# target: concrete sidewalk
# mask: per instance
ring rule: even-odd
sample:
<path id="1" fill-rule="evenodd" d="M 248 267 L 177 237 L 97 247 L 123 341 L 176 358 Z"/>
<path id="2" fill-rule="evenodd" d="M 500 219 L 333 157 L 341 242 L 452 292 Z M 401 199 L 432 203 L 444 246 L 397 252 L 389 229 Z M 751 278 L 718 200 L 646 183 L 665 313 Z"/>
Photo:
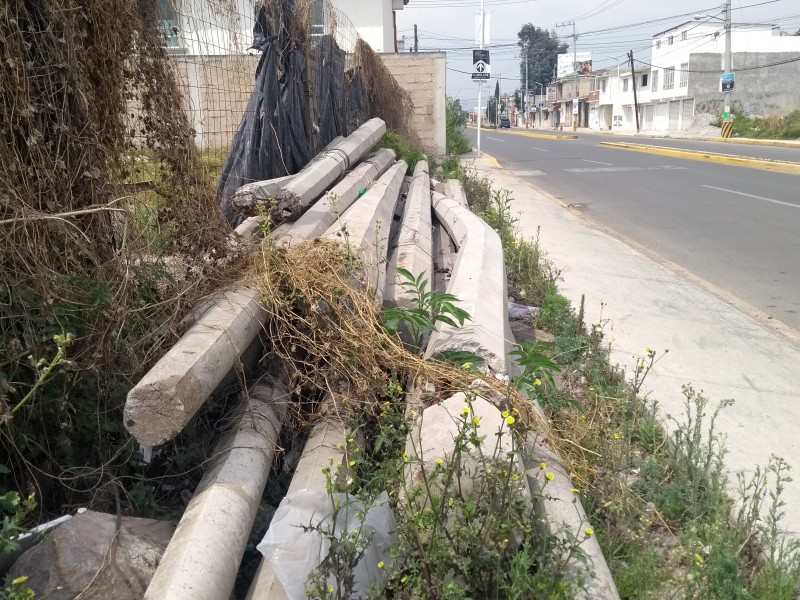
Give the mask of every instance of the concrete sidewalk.
<path id="1" fill-rule="evenodd" d="M 612 359 L 633 373 L 637 357 L 642 357 L 649 346 L 661 355 L 666 348 L 670 351 L 649 376 L 645 388 L 659 405 L 661 415 L 681 416 L 684 411 L 683 384 L 690 384 L 713 400 L 712 406 L 722 399 L 733 398 L 736 404 L 723 410 L 717 423 L 719 431 L 727 437 L 729 485 L 736 488 L 736 472 L 752 473 L 756 465 L 765 465 L 772 454 L 785 458 L 795 470 L 794 481 L 786 485 L 785 529 L 792 537 L 800 534 L 800 444 L 797 430 L 800 425 L 800 348 L 796 331 L 769 325 L 734 307 L 731 302 L 707 289 L 672 265 L 666 265 L 610 235 L 567 208 L 570 199 L 558 200 L 540 191 L 487 157 L 466 160 L 482 175 L 490 177 L 497 189 L 509 189 L 513 194 L 513 212 L 519 213 L 521 234 L 533 237 L 540 226 L 540 243 L 561 273 L 560 289 L 577 306 L 585 293 L 587 323 L 598 322 L 602 300 L 607 303 L 601 316 L 610 321 L 605 331 L 612 343 Z"/>

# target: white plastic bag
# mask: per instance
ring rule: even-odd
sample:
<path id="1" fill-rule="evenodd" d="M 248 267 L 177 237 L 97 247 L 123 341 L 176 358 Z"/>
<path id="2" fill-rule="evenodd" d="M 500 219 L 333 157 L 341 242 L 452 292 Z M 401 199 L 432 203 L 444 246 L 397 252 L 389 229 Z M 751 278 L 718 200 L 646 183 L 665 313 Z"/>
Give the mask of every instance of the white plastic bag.
<path id="1" fill-rule="evenodd" d="M 307 598 L 305 591 L 306 580 L 313 570 L 318 567 L 327 555 L 330 548 L 330 541 L 316 530 L 330 531 L 336 513 L 335 534 L 339 539 L 361 528 L 363 536 L 372 535 L 371 540 L 354 571 L 354 594 L 364 598 L 373 586 L 379 589 L 383 587 L 390 569 L 388 549 L 398 539 L 395 532 L 396 524 L 386 492 L 381 493 L 368 508 L 364 502 L 346 494 L 334 494 L 330 496 L 319 491 L 302 490 L 285 497 L 274 515 L 269 528 L 258 548 L 269 564 L 291 600 L 303 600 Z M 334 509 L 333 502 L 338 502 L 340 508 L 337 514 Z M 332 578 L 328 584 L 335 586 L 336 582 Z M 307 532 L 303 527 L 316 529 Z M 384 563 L 381 568 L 377 567 L 380 562 Z"/>

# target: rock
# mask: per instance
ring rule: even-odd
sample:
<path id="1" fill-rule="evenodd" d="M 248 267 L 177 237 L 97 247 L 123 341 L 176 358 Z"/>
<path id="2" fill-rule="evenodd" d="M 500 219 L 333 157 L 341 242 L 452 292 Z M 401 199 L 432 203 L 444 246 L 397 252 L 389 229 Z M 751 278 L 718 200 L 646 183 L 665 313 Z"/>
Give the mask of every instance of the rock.
<path id="1" fill-rule="evenodd" d="M 508 315 L 510 320 L 530 320 L 538 316 L 541 308 L 529 306 L 516 303 L 513 300 L 509 300 L 508 309 Z"/>
<path id="2" fill-rule="evenodd" d="M 123 517 L 117 542 L 112 546 L 117 529 L 117 515 L 87 511 L 73 517 L 48 535 L 42 543 L 29 550 L 15 563 L 8 576 L 12 579 L 23 576 L 29 577 L 25 584 L 35 592 L 37 598 L 52 600 L 71 600 L 80 594 L 81 600 L 137 600 L 142 598 L 175 528 L 172 524 L 155 520 Z"/>

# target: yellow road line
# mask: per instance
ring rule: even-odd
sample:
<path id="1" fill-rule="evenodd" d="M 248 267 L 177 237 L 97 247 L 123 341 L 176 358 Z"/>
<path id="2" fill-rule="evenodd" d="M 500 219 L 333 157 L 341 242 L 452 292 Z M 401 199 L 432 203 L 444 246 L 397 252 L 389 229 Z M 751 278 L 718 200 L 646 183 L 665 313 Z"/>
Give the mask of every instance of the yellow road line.
<path id="1" fill-rule="evenodd" d="M 687 150 L 656 146 L 618 142 L 601 142 L 601 146 L 633 151 L 665 155 L 680 158 L 728 164 L 784 173 L 800 174 L 800 163 L 787 161 L 780 161 L 730 155 Z"/>

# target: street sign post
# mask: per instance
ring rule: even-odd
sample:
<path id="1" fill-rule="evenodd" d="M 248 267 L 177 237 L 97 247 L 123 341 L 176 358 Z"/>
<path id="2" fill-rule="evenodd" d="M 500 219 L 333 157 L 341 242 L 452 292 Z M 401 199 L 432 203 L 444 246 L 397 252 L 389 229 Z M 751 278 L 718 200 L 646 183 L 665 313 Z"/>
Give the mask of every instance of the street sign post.
<path id="1" fill-rule="evenodd" d="M 491 74 L 490 55 L 489 50 L 473 50 L 473 59 L 472 80 L 481 81 L 490 79 Z"/>
<path id="2" fill-rule="evenodd" d="M 720 75 L 720 92 L 732 92 L 734 89 L 735 77 L 735 73 L 725 73 Z"/>

